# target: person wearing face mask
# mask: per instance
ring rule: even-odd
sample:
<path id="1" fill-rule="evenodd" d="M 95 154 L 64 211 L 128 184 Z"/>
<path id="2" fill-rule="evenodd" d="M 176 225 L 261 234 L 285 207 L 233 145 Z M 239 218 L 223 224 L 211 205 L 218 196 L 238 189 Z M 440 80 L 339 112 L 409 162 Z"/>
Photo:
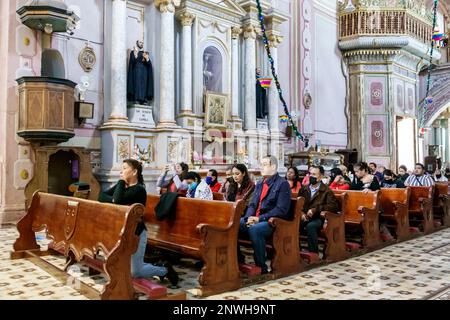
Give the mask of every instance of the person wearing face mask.
<path id="1" fill-rule="evenodd" d="M 310 171 L 311 174 L 309 178 L 310 182 L 309 186 L 303 186 L 298 195 L 305 198 L 305 204 L 303 210 L 306 213 L 302 216 L 300 228 L 302 233 L 307 234 L 308 242 L 308 250 L 313 253 L 319 254 L 318 239 L 318 235 L 323 226 L 325 219 L 324 213 L 326 210 L 337 214 L 338 208 L 338 202 L 332 190 L 325 184 L 321 181 L 324 175 L 324 168 L 321 166 L 313 166 Z"/>
<path id="2" fill-rule="evenodd" d="M 381 188 L 406 188 L 401 180 L 402 179 L 395 179 L 392 170 L 386 169 L 384 172 L 384 177 L 381 183 Z"/>
<path id="3" fill-rule="evenodd" d="M 278 159 L 273 156 L 266 156 L 261 161 L 261 173 L 264 179 L 258 182 L 247 210 L 245 217 L 241 218 L 239 231 L 240 237 L 249 237 L 254 251 L 254 259 L 256 266 L 260 267 L 262 274 L 268 273 L 268 268 L 266 264 L 266 239 L 273 235 L 273 227 L 269 222 L 270 218 L 279 218 L 287 220 L 292 219 L 292 212 L 289 211 L 291 203 L 291 192 L 289 183 L 278 174 Z M 238 245 L 238 259 L 240 263 L 244 263 L 245 259 Z"/>
<path id="4" fill-rule="evenodd" d="M 209 186 L 212 192 L 214 192 L 218 193 L 219 192 L 221 188 L 221 184 L 218 181 L 218 173 L 216 170 L 212 169 L 208 172 L 205 182 L 209 185 Z"/>
<path id="5" fill-rule="evenodd" d="M 435 182 L 433 178 L 429 175 L 425 173 L 425 169 L 424 165 L 420 163 L 416 163 L 415 165 L 414 174 L 410 175 L 406 180 L 404 184 L 406 185 L 404 186 L 431 186 L 435 185 Z"/>
<path id="6" fill-rule="evenodd" d="M 407 171 L 407 167 L 405 165 L 401 165 L 400 167 L 399 165 L 398 171 L 397 180 L 401 181 L 404 184 L 406 180 L 409 176 L 409 175 Z"/>
<path id="7" fill-rule="evenodd" d="M 100 194 L 99 198 L 99 202 L 130 206 L 136 203 L 139 203 L 145 206 L 147 197 L 142 172 L 142 167 L 141 163 L 133 159 L 129 159 L 123 161 L 122 169 L 118 183 L 110 189 Z M 158 266 L 144 262 L 144 258 L 147 242 L 147 230 L 143 221 L 138 224 L 135 234 L 139 237 L 139 242 L 137 250 L 132 256 L 131 261 L 131 273 L 133 278 L 146 278 L 150 279 L 157 275 L 161 280 L 167 277 L 173 286 L 177 285 L 179 279 L 177 274 L 170 263 L 166 262 L 162 266 Z"/>
<path id="8" fill-rule="evenodd" d="M 435 172 L 433 176 L 435 182 L 448 182 L 448 179 L 444 176 L 439 168 L 436 168 Z"/>
<path id="9" fill-rule="evenodd" d="M 206 182 L 202 180 L 199 174 L 195 172 L 188 172 L 185 177 L 186 181 L 188 185 L 188 190 L 186 196 L 187 198 L 191 198 L 207 200 L 213 200 L 213 194 L 210 188 Z"/>

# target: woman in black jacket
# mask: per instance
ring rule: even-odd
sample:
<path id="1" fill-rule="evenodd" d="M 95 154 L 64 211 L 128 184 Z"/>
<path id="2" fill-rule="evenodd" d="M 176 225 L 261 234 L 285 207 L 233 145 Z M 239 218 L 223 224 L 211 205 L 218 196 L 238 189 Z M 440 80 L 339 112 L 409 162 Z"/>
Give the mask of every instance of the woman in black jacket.
<path id="1" fill-rule="evenodd" d="M 113 203 L 119 205 L 125 205 L 129 206 L 134 204 L 139 203 L 145 206 L 147 195 L 144 182 L 141 163 L 132 159 L 128 159 L 123 161 L 122 169 L 120 175 L 121 180 L 112 188 L 102 193 L 99 198 L 99 202 Z M 137 251 L 132 255 L 131 262 L 131 272 L 133 278 L 151 278 L 158 275 L 162 280 L 166 275 L 172 285 L 176 286 L 178 282 L 178 275 L 170 264 L 166 264 L 163 266 L 156 266 L 148 263 L 144 263 L 144 258 L 147 241 L 147 231 L 144 222 L 140 221 L 136 230 L 136 233 L 140 238 Z"/>

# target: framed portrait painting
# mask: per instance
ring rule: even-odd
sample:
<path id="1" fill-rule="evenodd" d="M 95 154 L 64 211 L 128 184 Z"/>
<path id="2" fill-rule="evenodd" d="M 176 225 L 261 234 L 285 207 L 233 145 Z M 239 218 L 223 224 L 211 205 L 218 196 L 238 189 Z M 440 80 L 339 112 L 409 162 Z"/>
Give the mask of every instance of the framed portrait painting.
<path id="1" fill-rule="evenodd" d="M 207 92 L 206 95 L 206 104 L 205 102 L 206 108 L 205 110 L 206 114 L 206 118 L 205 123 L 206 127 L 222 128 L 226 129 L 227 125 L 228 108 L 229 100 L 228 96 L 221 94 L 213 92 Z"/>

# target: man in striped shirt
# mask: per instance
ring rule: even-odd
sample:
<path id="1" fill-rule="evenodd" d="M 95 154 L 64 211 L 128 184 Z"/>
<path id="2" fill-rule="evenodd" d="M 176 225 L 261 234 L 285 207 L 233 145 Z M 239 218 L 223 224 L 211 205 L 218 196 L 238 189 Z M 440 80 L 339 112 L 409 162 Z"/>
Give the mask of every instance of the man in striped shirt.
<path id="1" fill-rule="evenodd" d="M 415 166 L 414 174 L 409 176 L 406 180 L 404 184 L 406 185 L 404 186 L 431 186 L 435 184 L 434 180 L 431 176 L 426 174 L 424 165 L 420 163 L 416 163 Z"/>

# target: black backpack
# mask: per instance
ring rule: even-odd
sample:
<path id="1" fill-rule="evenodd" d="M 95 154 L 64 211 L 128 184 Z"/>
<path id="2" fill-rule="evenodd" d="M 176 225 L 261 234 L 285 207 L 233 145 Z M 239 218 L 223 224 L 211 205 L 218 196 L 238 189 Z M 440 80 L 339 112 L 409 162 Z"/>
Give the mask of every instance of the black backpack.
<path id="1" fill-rule="evenodd" d="M 174 219 L 176 211 L 177 201 L 179 194 L 175 192 L 167 192 L 163 194 L 162 194 L 158 203 L 155 208 L 155 214 L 158 221 L 162 221 L 166 219 Z"/>

